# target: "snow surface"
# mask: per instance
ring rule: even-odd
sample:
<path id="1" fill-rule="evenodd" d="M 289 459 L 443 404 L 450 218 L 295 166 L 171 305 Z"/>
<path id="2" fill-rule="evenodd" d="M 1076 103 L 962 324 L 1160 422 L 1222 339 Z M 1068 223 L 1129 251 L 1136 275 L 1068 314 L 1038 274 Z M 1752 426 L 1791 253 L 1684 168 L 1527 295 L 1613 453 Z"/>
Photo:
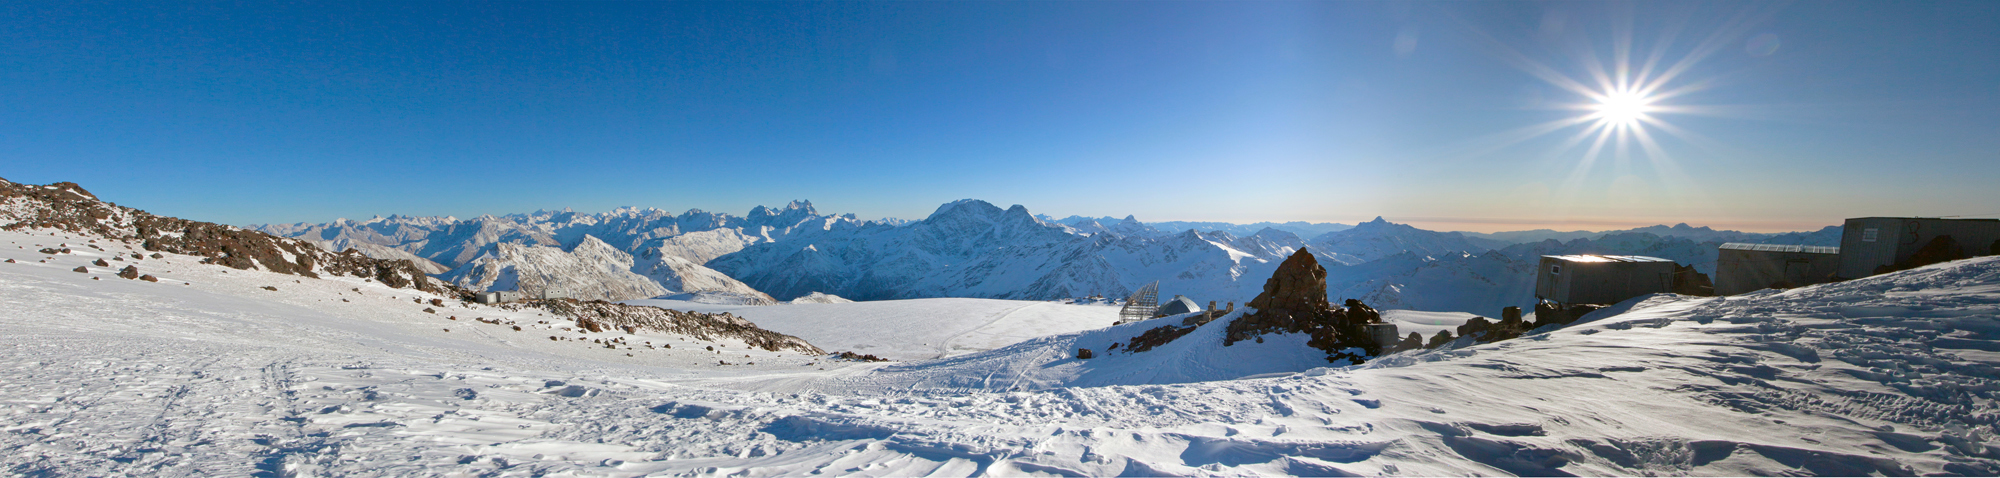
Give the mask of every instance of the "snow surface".
<path id="1" fill-rule="evenodd" d="M 1141 475 L 1829 475 L 2000 474 L 1996 366 L 2000 366 L 2000 258 L 1970 259 L 1854 281 L 1722 298 L 1648 296 L 1595 314 L 1570 327 L 1492 344 L 1390 355 L 1362 366 L 1329 368 L 1282 335 L 1222 348 L 1210 342 L 1223 320 L 1151 352 L 1075 360 L 1073 346 L 1101 348 L 1155 322 L 1078 331 L 936 360 L 866 364 L 743 350 L 733 343 L 711 352 L 669 336 L 627 336 L 676 347 L 607 349 L 593 341 L 617 337 L 562 330 L 532 309 L 419 305 L 429 295 L 346 278 L 313 279 L 195 264 L 186 255 L 135 261 L 160 283 L 118 279 L 107 269 L 69 270 L 128 247 L 38 232 L 0 232 L 0 286 L 0 466 L 14 475 L 688 475 L 692 476 Z M 844 322 L 884 337 L 930 333 L 927 323 L 972 323 L 1042 304 L 999 301 L 984 309 L 914 300 L 875 305 L 907 319 Z M 77 254 L 46 256 L 33 251 L 63 242 Z M 529 330 L 466 320 L 470 317 L 511 321 Z M 761 307 L 867 306 L 866 302 Z"/>
<path id="2" fill-rule="evenodd" d="M 795 303 L 761 306 L 739 306 L 652 299 L 622 301 L 622 303 L 701 312 L 728 312 L 748 319 L 769 330 L 799 337 L 828 351 L 849 351 L 898 360 L 939 358 L 994 349 L 1037 337 L 1101 328 L 1117 321 L 1118 307 L 1098 305 L 1075 305 L 1053 302 L 982 299 L 921 299 L 835 303 Z"/>

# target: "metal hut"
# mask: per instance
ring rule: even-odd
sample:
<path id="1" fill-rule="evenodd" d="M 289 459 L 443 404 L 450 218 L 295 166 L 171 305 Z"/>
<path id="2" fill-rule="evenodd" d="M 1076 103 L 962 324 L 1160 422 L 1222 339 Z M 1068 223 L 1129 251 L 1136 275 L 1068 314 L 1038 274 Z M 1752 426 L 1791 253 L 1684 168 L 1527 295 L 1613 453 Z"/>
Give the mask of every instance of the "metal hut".
<path id="1" fill-rule="evenodd" d="M 1852 279 L 1874 275 L 1878 269 L 1906 262 L 1919 250 L 1932 242 L 1947 236 L 1959 246 L 1959 257 L 1970 257 L 2000 253 L 2000 219 L 1958 219 L 1924 218 L 1867 217 L 1846 219 L 1844 223 L 1840 252 L 1839 278 Z"/>
<path id="2" fill-rule="evenodd" d="M 1761 244 L 1728 243 L 1719 247 L 1716 268 L 1715 291 L 1717 295 L 1734 295 L 1769 288 L 1791 288 L 1827 282 L 1835 275 L 1840 263 L 1840 247 Z"/>
<path id="3" fill-rule="evenodd" d="M 1671 292 L 1676 263 L 1670 260 L 1643 256 L 1601 255 L 1555 255 L 1542 257 L 1537 275 L 1536 297 L 1562 304 L 1612 304 L 1642 295 Z"/>

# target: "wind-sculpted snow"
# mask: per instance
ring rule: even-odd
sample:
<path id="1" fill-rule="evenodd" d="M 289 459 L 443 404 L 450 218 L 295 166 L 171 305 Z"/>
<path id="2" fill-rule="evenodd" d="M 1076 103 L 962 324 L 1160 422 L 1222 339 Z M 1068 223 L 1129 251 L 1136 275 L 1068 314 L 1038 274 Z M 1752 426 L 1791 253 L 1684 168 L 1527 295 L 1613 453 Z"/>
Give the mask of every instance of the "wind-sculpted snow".
<path id="1" fill-rule="evenodd" d="M 0 290 L 0 407 L 0 465 L 8 474 L 35 476 L 330 475 L 334 476 L 539 475 L 1203 476 L 1832 475 L 2000 475 L 1995 398 L 2000 382 L 2000 257 L 1958 261 L 1841 283 L 1720 298 L 1652 296 L 1607 309 L 1570 326 L 1497 343 L 1388 355 L 1359 367 L 1325 368 L 1321 351 L 1298 352 L 1282 335 L 1216 349 L 1201 330 L 1139 355 L 1105 350 L 1153 323 L 1081 331 L 939 360 L 864 364 L 671 334 L 579 331 L 543 311 L 427 301 L 440 296 L 342 277 L 313 278 L 203 264 L 197 256 L 165 255 L 161 283 L 111 279 L 106 268 L 69 271 L 111 251 L 45 256 L 34 245 L 82 240 L 38 230 L 1 233 Z M 1105 354 L 1078 361 L 1073 346 Z"/>

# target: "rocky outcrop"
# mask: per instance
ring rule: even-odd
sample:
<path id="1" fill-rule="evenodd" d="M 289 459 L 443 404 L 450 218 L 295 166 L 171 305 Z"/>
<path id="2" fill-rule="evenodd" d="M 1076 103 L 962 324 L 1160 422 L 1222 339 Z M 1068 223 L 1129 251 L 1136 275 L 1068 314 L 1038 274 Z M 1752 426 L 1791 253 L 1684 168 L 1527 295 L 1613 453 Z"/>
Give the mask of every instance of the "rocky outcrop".
<path id="1" fill-rule="evenodd" d="M 1332 327 L 1335 322 L 1343 320 L 1344 315 L 1334 309 L 1328 300 L 1325 290 L 1326 271 L 1305 248 L 1301 248 L 1283 262 L 1265 284 L 1263 292 L 1247 304 L 1257 312 L 1237 318 L 1229 325 L 1228 343 L 1268 333 L 1296 333 Z"/>
<path id="2" fill-rule="evenodd" d="M 770 351 L 790 350 L 817 355 L 826 353 L 800 338 L 763 329 L 749 321 L 728 313 L 706 313 L 681 311 L 645 306 L 626 305 L 600 301 L 566 300 L 544 301 L 544 307 L 560 316 L 569 317 L 586 330 L 624 329 L 629 332 L 642 329 L 690 336 L 700 340 L 711 341 L 724 338 L 743 341 L 750 346 Z"/>
<path id="3" fill-rule="evenodd" d="M 1382 353 L 1385 345 L 1392 346 L 1396 344 L 1379 344 L 1365 330 L 1368 324 L 1381 322 L 1379 313 L 1357 300 L 1347 299 L 1345 308 L 1335 308 L 1327 299 L 1325 270 L 1307 249 L 1301 248 L 1283 262 L 1265 285 L 1263 292 L 1246 305 L 1256 312 L 1242 315 L 1228 325 L 1224 346 L 1270 333 L 1304 333 L 1310 336 L 1308 345 L 1328 352 L 1328 362 L 1357 364 Z"/>
<path id="4" fill-rule="evenodd" d="M 451 287 L 429 278 L 412 262 L 374 259 L 353 251 L 335 254 L 300 240 L 284 238 L 232 226 L 161 216 L 103 201 L 74 183 L 62 182 L 46 185 L 29 185 L 0 180 L 0 230 L 53 229 L 140 244 L 147 250 L 203 257 L 202 262 L 244 270 L 254 269 L 317 278 L 321 273 L 369 278 L 397 288 L 412 288 L 435 293 L 451 293 Z"/>

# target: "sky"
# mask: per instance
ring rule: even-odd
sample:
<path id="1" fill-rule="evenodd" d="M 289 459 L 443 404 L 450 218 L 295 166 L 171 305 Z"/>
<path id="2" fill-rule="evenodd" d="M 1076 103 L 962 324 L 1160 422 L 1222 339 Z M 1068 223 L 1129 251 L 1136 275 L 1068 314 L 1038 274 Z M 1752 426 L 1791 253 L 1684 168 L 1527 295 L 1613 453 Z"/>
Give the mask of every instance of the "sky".
<path id="1" fill-rule="evenodd" d="M 567 208 L 593 213 L 623 206 L 744 213 L 753 207 L 809 198 L 821 212 L 920 219 L 947 201 L 972 197 L 1054 216 L 1136 216 L 1142 220 L 1359 222 L 1378 217 L 1437 230 L 1610 229 L 1680 223 L 1765 232 L 1814 229 L 1863 215 L 2000 217 L 2000 2 L 844 2 L 258 2 L 61 2 L 0 3 L 0 178 L 26 183 L 77 182 L 107 200 L 161 214 L 233 224 L 312 222 L 395 214 L 472 216 Z"/>

